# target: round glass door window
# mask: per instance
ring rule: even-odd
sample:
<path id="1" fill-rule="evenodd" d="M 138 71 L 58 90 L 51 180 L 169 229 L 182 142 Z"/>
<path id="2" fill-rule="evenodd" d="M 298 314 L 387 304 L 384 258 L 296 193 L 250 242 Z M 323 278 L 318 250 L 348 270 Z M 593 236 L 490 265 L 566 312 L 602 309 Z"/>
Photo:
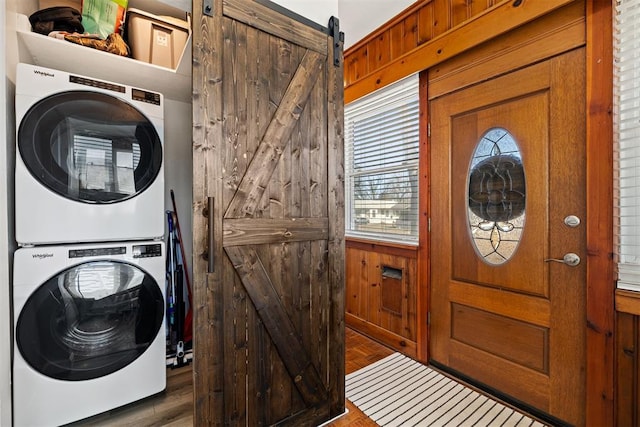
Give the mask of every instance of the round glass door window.
<path id="1" fill-rule="evenodd" d="M 142 113 L 122 100 L 103 93 L 83 91 L 70 91 L 50 96 L 38 102 L 27 112 L 19 125 L 17 143 L 21 157 L 32 176 L 49 189 L 66 198 L 80 202 L 101 204 L 119 202 L 135 196 L 149 187 L 159 174 L 162 162 L 162 144 L 156 129 Z"/>
<path id="2" fill-rule="evenodd" d="M 142 355 L 155 339 L 163 323 L 164 303 L 160 288 L 154 279 L 136 266 L 126 263 L 110 261 L 97 261 L 80 264 L 70 268 L 48 280 L 29 297 L 20 313 L 16 328 L 16 340 L 20 353 L 32 368 L 46 376 L 60 380 L 77 381 L 93 379 L 108 375 L 128 365 Z"/>
<path id="3" fill-rule="evenodd" d="M 467 216 L 471 238 L 476 251 L 485 262 L 491 265 L 500 265 L 507 261 L 514 255 L 523 233 L 525 220 L 526 195 L 525 174 L 520 150 L 513 136 L 504 128 L 492 128 L 485 133 L 477 144 L 471 159 L 468 177 L 467 200 Z"/>

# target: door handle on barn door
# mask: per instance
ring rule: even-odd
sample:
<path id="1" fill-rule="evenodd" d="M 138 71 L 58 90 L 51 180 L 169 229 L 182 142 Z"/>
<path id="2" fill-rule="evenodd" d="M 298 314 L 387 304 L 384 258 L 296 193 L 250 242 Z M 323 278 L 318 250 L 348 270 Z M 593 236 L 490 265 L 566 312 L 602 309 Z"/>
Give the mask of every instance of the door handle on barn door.
<path id="1" fill-rule="evenodd" d="M 568 253 L 564 255 L 563 259 L 546 259 L 543 261 L 548 262 L 557 262 L 562 263 L 569 266 L 576 266 L 580 264 L 581 260 L 581 259 L 577 254 L 573 253 Z"/>
<path id="2" fill-rule="evenodd" d="M 208 272 L 213 274 L 215 265 L 214 260 L 214 253 L 215 231 L 215 214 L 214 216 L 215 198 L 213 197 L 208 197 L 208 201 L 207 205 L 208 213 L 207 217 L 208 219 L 208 244 L 207 242 L 208 250 Z"/>

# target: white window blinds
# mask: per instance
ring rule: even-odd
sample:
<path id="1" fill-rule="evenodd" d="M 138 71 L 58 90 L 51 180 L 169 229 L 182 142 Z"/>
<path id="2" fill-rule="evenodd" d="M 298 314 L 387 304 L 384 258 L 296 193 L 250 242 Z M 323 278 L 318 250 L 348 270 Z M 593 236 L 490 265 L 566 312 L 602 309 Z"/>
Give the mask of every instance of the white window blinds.
<path id="1" fill-rule="evenodd" d="M 418 78 L 416 74 L 377 91 L 345 106 L 346 206 L 346 235 L 372 238 L 380 240 L 418 242 L 418 195 L 419 107 Z"/>
<path id="2" fill-rule="evenodd" d="M 620 0 L 615 3 L 615 68 L 614 85 L 616 106 L 614 118 L 615 130 L 615 174 L 617 218 L 618 287 L 640 291 L 640 0 Z"/>

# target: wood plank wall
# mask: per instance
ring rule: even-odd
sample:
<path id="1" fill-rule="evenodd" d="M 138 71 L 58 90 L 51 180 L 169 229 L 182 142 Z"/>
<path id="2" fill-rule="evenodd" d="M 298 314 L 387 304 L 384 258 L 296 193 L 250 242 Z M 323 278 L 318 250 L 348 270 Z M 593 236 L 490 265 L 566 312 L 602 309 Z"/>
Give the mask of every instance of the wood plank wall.
<path id="1" fill-rule="evenodd" d="M 345 87 L 345 102 L 350 102 L 375 90 L 409 75 L 426 69 L 496 37 L 572 2 L 572 0 L 556 0 L 534 1 L 509 0 L 419 0 L 381 27 L 345 51 L 344 81 Z"/>
<path id="2" fill-rule="evenodd" d="M 616 396 L 615 403 L 616 425 L 622 427 L 640 427 L 640 298 L 637 291 L 617 290 L 615 295 L 616 307 L 616 332 L 615 339 L 616 343 L 615 350 L 616 372 L 615 378 L 616 388 L 615 392 Z"/>
<path id="3" fill-rule="evenodd" d="M 587 239 L 590 267 L 587 273 L 587 315 L 590 327 L 587 333 L 587 426 L 613 425 L 614 421 L 614 326 L 612 240 L 611 183 L 612 169 L 611 154 L 613 133 L 611 121 L 612 101 L 612 47 L 611 38 L 612 2 L 588 0 L 586 4 L 587 72 L 588 76 L 587 95 L 589 112 L 587 121 L 588 169 L 587 193 L 590 218 Z M 574 2 L 570 0 L 527 1 L 523 0 L 418 0 L 382 27 L 345 51 L 345 103 L 350 102 L 413 73 L 424 71 L 479 45 Z M 428 254 L 427 239 L 421 236 L 418 257 L 418 275 L 417 352 L 419 360 L 427 360 L 427 331 L 425 318 L 428 274 Z M 425 167 L 429 160 L 422 159 L 420 187 L 426 187 L 421 195 L 421 228 L 425 224 L 429 209 L 424 199 L 428 199 L 428 184 Z M 423 86 L 420 91 L 426 93 L 427 88 Z M 421 114 L 427 116 L 426 108 Z"/>
<path id="4" fill-rule="evenodd" d="M 639 388 L 640 382 L 640 316 L 618 311 L 617 318 L 616 349 L 617 378 L 616 393 L 616 426 L 636 427 L 640 426 L 640 392 Z"/>
<path id="5" fill-rule="evenodd" d="M 478 1 L 460 0 L 419 0 L 388 22 L 382 27 L 348 49 L 345 53 L 345 64 L 344 81 L 345 87 L 350 85 L 396 59 L 443 33 L 483 12 L 495 4 L 499 0 L 482 0 Z"/>
<path id="6" fill-rule="evenodd" d="M 351 327 L 411 357 L 416 358 L 417 296 L 417 248 L 389 245 L 352 239 L 346 243 L 346 323 Z"/>
<path id="7" fill-rule="evenodd" d="M 369 74 L 437 36 L 483 12 L 495 4 L 499 0 L 419 0 L 388 22 L 382 27 L 345 51 L 345 71 L 344 76 L 345 86 L 349 86 Z"/>

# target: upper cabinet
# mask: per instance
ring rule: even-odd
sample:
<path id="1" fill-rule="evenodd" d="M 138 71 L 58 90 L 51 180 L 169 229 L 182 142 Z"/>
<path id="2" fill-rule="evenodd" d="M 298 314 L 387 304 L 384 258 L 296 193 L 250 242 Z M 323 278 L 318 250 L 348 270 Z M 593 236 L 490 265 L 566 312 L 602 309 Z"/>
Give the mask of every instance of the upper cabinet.
<path id="1" fill-rule="evenodd" d="M 191 102 L 192 93 L 191 88 L 191 36 L 188 40 L 176 69 L 168 68 L 105 52 L 32 32 L 27 15 L 17 14 L 16 26 L 18 37 L 19 61 L 104 80 L 125 84 L 161 93 L 167 98 L 184 102 Z M 129 7 L 145 11 L 160 16 L 169 16 L 184 19 L 191 10 L 191 1 L 179 0 L 129 0 Z"/>

